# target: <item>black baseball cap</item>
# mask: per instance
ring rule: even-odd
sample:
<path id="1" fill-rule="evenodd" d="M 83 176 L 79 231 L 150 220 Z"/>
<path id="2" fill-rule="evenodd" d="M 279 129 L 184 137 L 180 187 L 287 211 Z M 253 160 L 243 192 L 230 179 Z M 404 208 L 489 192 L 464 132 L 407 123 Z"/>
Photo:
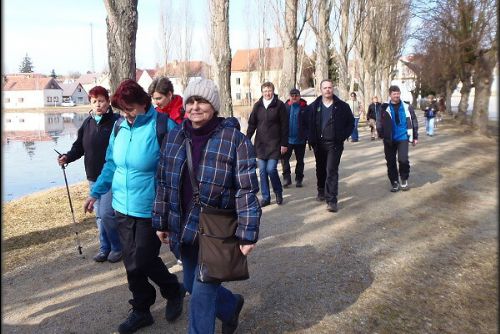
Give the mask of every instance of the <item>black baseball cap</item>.
<path id="1" fill-rule="evenodd" d="M 290 90 L 290 95 L 295 94 L 296 94 L 300 95 L 300 91 L 296 88 L 294 88 Z"/>

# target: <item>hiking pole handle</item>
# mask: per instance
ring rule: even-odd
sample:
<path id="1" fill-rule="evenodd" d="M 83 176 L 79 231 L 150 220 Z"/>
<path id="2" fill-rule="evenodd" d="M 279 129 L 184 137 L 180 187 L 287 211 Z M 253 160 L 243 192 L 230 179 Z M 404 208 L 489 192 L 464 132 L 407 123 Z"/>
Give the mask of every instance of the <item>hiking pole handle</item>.
<path id="1" fill-rule="evenodd" d="M 63 155 L 65 155 L 61 153 L 54 148 L 54 150 L 58 155 L 60 157 Z M 61 165 L 61 167 L 64 171 L 65 167 L 69 164 L 68 163 L 64 163 L 66 164 Z"/>

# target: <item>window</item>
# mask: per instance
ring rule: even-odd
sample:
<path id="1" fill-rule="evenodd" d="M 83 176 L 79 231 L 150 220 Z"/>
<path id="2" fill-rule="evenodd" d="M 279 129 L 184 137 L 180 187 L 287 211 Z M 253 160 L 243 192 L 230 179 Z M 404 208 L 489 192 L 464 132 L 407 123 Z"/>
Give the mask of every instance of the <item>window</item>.
<path id="1" fill-rule="evenodd" d="M 78 88 L 78 92 L 81 92 L 81 88 Z"/>
<path id="2" fill-rule="evenodd" d="M 236 78 L 236 84 L 239 85 L 240 85 L 241 79 L 240 78 Z"/>
<path id="3" fill-rule="evenodd" d="M 7 119 L 6 121 L 7 123 L 11 123 L 13 121 L 11 119 Z"/>
<path id="4" fill-rule="evenodd" d="M 22 118 L 20 118 L 19 121 L 20 123 L 24 123 L 26 121 Z"/>
<path id="5" fill-rule="evenodd" d="M 58 102 L 59 100 L 57 96 L 55 97 L 53 97 L 53 102 Z"/>
<path id="6" fill-rule="evenodd" d="M 5 98 L 5 103 L 10 103 L 10 98 Z"/>
<path id="7" fill-rule="evenodd" d="M 23 103 L 24 102 L 24 98 L 18 98 L 18 101 L 19 103 Z"/>
<path id="8" fill-rule="evenodd" d="M 47 98 L 47 102 L 52 102 L 52 97 L 50 96 L 48 97 Z"/>
<path id="9" fill-rule="evenodd" d="M 236 93 L 236 100 L 241 100 L 241 93 Z"/>

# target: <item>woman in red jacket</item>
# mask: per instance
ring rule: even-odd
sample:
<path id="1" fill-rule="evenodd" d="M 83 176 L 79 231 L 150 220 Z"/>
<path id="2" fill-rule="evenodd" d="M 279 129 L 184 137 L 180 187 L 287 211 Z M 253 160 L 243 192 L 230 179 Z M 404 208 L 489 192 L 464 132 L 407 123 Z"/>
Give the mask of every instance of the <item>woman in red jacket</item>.
<path id="1" fill-rule="evenodd" d="M 178 124 L 180 124 L 184 118 L 183 101 L 182 97 L 178 95 L 173 95 L 173 86 L 170 80 L 166 77 L 158 77 L 153 80 L 148 89 L 148 93 L 152 98 L 153 102 L 156 106 L 156 110 L 159 112 L 168 114 L 170 118 Z"/>

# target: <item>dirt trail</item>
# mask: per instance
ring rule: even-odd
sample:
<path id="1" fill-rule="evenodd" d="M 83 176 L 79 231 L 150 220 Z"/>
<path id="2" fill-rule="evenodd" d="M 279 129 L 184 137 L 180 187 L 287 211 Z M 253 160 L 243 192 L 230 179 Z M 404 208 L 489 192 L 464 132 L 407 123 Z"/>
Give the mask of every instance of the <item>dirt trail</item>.
<path id="1" fill-rule="evenodd" d="M 498 138 L 491 139 L 472 136 L 443 121 L 433 137 L 426 137 L 421 118 L 420 143 L 410 150 L 411 171 L 409 192 L 391 193 L 387 177 L 382 142 L 370 140 L 366 127 L 361 129 L 360 143 L 346 142 L 340 170 L 339 197 L 339 213 L 328 213 L 325 204 L 314 201 L 316 193 L 313 154 L 307 151 L 304 187 L 285 189 L 284 206 L 271 205 L 263 209 L 260 240 L 250 258 L 251 280 L 227 284 L 233 291 L 243 293 L 246 300 L 240 319 L 239 333 L 496 333 L 498 309 L 497 232 L 498 210 Z M 86 259 L 78 258 L 73 248 L 62 248 L 47 257 L 37 258 L 36 246 L 30 261 L 18 268 L 2 275 L 3 333 L 113 333 L 127 314 L 129 294 L 123 264 L 96 264 L 90 259 L 97 249 L 97 238 L 94 234 L 83 240 Z M 156 304 L 151 308 L 156 324 L 138 333 L 186 333 L 187 313 L 172 325 L 162 317 L 165 302 L 158 293 Z M 172 270 L 182 277 L 182 269 L 164 247 L 161 255 Z M 184 305 L 188 309 L 189 296 Z"/>

